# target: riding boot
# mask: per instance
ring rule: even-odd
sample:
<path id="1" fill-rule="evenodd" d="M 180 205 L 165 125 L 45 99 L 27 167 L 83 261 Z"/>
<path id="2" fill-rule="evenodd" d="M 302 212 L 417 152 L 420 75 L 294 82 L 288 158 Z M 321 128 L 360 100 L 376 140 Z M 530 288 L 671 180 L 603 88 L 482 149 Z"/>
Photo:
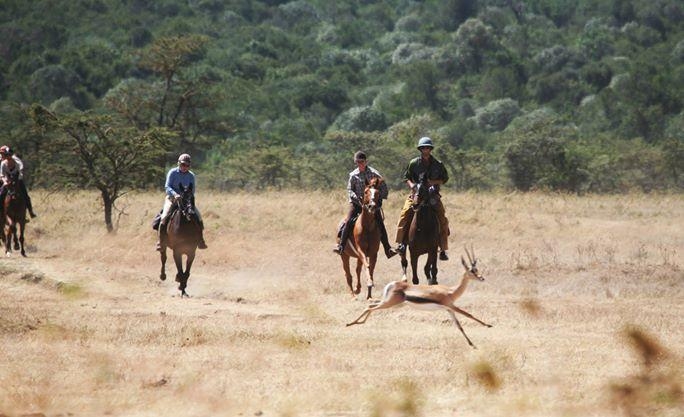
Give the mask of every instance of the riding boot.
<path id="1" fill-rule="evenodd" d="M 26 201 L 27 209 L 31 218 L 33 218 L 37 217 L 37 216 L 33 210 L 33 209 L 30 197 L 29 197 L 27 193 L 26 197 Z"/>
<path id="2" fill-rule="evenodd" d="M 344 252 L 345 244 L 346 246 L 346 241 L 348 240 L 350 232 L 352 228 L 348 227 L 351 220 L 347 220 L 344 224 L 342 228 L 342 230 L 340 234 L 341 235 L 339 244 L 332 251 L 340 255 Z"/>
<path id="3" fill-rule="evenodd" d="M 28 193 L 28 191 L 25 184 L 22 179 L 18 183 L 20 191 L 23 196 L 26 203 L 26 206 L 28 211 L 31 218 L 35 218 L 37 216 L 36 215 L 33 210 L 31 199 Z"/>
<path id="4" fill-rule="evenodd" d="M 383 220 L 380 216 L 376 217 L 377 224 L 380 230 L 381 234 L 381 242 L 384 248 L 385 254 L 388 259 L 389 259 L 396 255 L 398 252 L 391 247 L 389 242 L 387 232 Z"/>
<path id="5" fill-rule="evenodd" d="M 200 234 L 198 246 L 199 249 L 207 249 L 208 247 L 204 239 L 203 233 L 204 227 L 203 223 L 200 219 L 199 223 L 200 227 Z"/>

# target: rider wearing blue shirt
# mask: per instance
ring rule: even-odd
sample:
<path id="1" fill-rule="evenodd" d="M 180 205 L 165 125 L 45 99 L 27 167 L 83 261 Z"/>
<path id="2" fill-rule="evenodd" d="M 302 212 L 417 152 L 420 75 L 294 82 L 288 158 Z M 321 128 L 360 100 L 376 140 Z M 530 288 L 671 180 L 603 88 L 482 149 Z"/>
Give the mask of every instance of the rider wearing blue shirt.
<path id="1" fill-rule="evenodd" d="M 161 215 L 161 220 L 159 230 L 159 239 L 157 243 L 157 250 L 161 250 L 161 240 L 165 238 L 165 226 L 173 204 L 180 199 L 184 188 L 189 188 L 192 193 L 192 203 L 194 207 L 194 194 L 196 190 L 195 174 L 190 170 L 191 158 L 189 154 L 181 154 L 178 160 L 178 166 L 168 171 L 165 184 L 166 197 Z M 208 248 L 202 234 L 197 248 L 202 249 Z M 204 229 L 202 218 L 199 210 L 195 205 L 195 210 L 202 230 Z"/>

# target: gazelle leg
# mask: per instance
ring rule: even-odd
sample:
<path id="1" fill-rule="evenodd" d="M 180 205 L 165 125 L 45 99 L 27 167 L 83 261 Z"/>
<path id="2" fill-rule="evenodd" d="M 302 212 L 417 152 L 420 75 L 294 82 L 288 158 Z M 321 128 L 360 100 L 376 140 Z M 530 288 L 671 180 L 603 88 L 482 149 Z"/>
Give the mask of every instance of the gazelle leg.
<path id="1" fill-rule="evenodd" d="M 361 314 L 358 318 L 351 322 L 346 324 L 346 326 L 349 326 L 357 324 L 364 324 L 367 318 L 373 310 L 373 307 L 367 307 Z"/>
<path id="2" fill-rule="evenodd" d="M 464 331 L 460 323 L 457 319 L 453 311 L 451 310 L 447 310 L 454 322 L 465 338 L 471 347 L 475 348 L 474 344 L 472 342 L 468 337 Z"/>
<path id="3" fill-rule="evenodd" d="M 464 310 L 454 306 L 450 306 L 452 307 L 454 311 L 458 312 L 463 315 L 470 318 L 483 325 L 487 327 L 493 327 L 493 326 L 482 321 L 472 315 Z"/>
<path id="4" fill-rule="evenodd" d="M 376 302 L 371 306 L 365 309 L 357 319 L 345 325 L 350 326 L 356 324 L 363 324 L 371 313 L 372 311 L 391 308 L 401 304 L 405 301 L 405 295 L 402 289 L 406 287 L 400 283 L 395 281 L 390 283 L 385 287 L 382 300 L 380 302 Z M 397 290 L 397 285 L 401 286 Z"/>

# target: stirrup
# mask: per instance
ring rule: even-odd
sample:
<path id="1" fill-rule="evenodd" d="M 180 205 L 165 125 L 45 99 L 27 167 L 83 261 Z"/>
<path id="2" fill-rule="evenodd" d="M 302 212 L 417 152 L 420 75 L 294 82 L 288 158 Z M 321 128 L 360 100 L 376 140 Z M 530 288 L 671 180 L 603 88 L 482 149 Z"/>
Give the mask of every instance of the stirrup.
<path id="1" fill-rule="evenodd" d="M 339 254 L 337 255 L 341 255 L 344 251 L 344 247 L 340 244 L 333 248 L 333 252 Z"/>
<path id="2" fill-rule="evenodd" d="M 400 243 L 397 247 L 396 251 L 399 253 L 404 254 L 406 253 L 406 245 L 404 243 Z"/>

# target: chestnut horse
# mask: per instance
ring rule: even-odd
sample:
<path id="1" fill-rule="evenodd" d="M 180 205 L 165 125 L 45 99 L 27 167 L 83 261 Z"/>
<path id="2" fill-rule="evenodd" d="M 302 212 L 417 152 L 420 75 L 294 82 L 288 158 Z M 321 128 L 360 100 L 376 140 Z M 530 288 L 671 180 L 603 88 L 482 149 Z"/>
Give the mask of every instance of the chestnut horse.
<path id="1" fill-rule="evenodd" d="M 4 236 L 4 240 L 6 256 L 10 256 L 12 245 L 12 239 L 14 242 L 14 250 L 20 250 L 22 256 L 26 257 L 24 245 L 24 235 L 26 220 L 26 212 L 27 208 L 25 199 L 20 189 L 18 181 L 18 175 L 13 175 L 5 186 L 6 194 L 3 203 L 4 215 L 2 220 Z"/>
<path id="2" fill-rule="evenodd" d="M 417 267 L 419 256 L 426 253 L 428 257 L 424 270 L 428 280 L 428 284 L 433 285 L 437 285 L 437 256 L 440 232 L 439 223 L 435 210 L 430 201 L 434 198 L 439 197 L 432 195 L 426 174 L 420 176 L 415 193 L 412 207 L 413 211 L 413 216 L 411 220 L 408 235 L 408 248 L 410 253 L 412 272 L 412 283 L 416 286 L 419 282 L 417 272 Z M 404 280 L 406 280 L 407 264 L 408 264 L 405 252 L 401 254 L 401 262 Z"/>
<path id="3" fill-rule="evenodd" d="M 368 275 L 367 283 L 367 298 L 370 299 L 373 285 L 373 275 L 380 243 L 380 230 L 377 224 L 376 215 L 379 209 L 380 197 L 380 186 L 383 180 L 376 177 L 366 184 L 361 211 L 354 225 L 353 233 L 350 237 L 341 256 L 348 286 L 353 296 L 359 294 L 361 286 L 360 280 L 362 268 L 365 268 Z M 349 262 L 351 257 L 357 258 L 356 275 L 357 279 L 356 288 L 352 287 L 352 277 Z"/>
<path id="4" fill-rule="evenodd" d="M 167 245 L 172 250 L 175 263 L 177 269 L 176 280 L 179 284 L 178 288 L 181 292 L 181 298 L 185 296 L 189 296 L 185 291 L 197 248 L 200 241 L 201 229 L 196 213 L 193 202 L 193 195 L 191 187 L 184 189 L 181 194 L 181 198 L 176 204 L 168 218 L 165 226 L 167 235 L 166 239 L 160 239 L 161 248 L 160 252 L 161 256 L 161 269 L 160 280 L 166 280 L 165 265 L 167 257 L 166 252 Z M 186 255 L 186 262 L 184 271 L 182 255 Z"/>

